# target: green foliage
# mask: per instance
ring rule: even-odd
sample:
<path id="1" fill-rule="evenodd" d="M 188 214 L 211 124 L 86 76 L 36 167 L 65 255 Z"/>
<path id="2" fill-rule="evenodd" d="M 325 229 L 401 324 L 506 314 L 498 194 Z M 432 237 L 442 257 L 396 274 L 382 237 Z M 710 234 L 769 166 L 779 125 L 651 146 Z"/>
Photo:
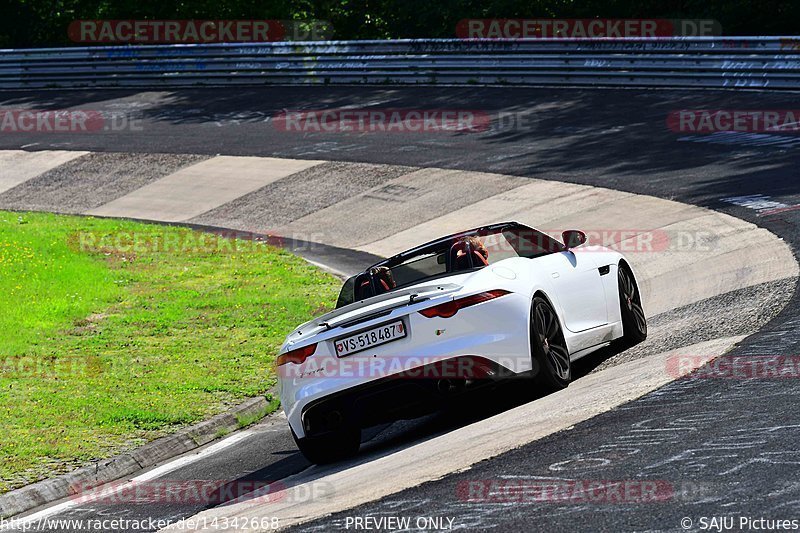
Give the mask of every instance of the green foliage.
<path id="1" fill-rule="evenodd" d="M 725 35 L 796 35 L 800 3 L 792 0 L 769 0 L 758 2 L 747 0 L 588 0 L 580 2 L 572 0 L 315 0 L 272 0 L 268 2 L 253 0 L 200 0 L 189 2 L 170 0 L 9 0 L 5 2 L 5 14 L 0 19 L 0 46 L 15 47 L 69 45 L 66 29 L 71 21 L 81 19 L 263 19 L 326 20 L 332 22 L 337 39 L 367 39 L 441 37 L 454 37 L 456 22 L 466 18 L 524 17 L 529 18 L 670 18 L 715 19 L 720 22 Z"/>

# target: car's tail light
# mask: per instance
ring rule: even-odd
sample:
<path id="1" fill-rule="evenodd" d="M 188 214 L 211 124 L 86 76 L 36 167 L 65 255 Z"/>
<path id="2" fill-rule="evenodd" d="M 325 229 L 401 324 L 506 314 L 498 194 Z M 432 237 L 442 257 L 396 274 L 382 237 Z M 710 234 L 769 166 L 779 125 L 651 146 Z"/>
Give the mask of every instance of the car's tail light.
<path id="1" fill-rule="evenodd" d="M 440 317 L 443 318 L 449 318 L 455 315 L 460 309 L 474 305 L 503 296 L 510 293 L 509 291 L 498 289 L 461 298 L 419 311 L 419 313 L 428 318 Z"/>
<path id="2" fill-rule="evenodd" d="M 277 361 L 277 366 L 281 366 L 288 363 L 301 364 L 307 359 L 315 353 L 317 345 L 316 343 L 304 347 L 289 351 L 278 356 Z"/>

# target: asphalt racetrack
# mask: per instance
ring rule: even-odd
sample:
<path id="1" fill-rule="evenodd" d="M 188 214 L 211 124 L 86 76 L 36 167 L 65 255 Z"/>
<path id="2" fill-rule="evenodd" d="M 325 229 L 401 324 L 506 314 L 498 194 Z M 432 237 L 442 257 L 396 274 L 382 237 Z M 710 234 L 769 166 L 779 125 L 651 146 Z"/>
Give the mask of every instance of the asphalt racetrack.
<path id="1" fill-rule="evenodd" d="M 120 113 L 131 127 L 71 135 L 20 132 L 0 135 L 0 150 L 81 150 L 93 152 L 260 156 L 414 166 L 486 172 L 595 186 L 682 202 L 728 214 L 773 232 L 796 252 L 800 239 L 800 180 L 797 175 L 800 136 L 792 132 L 770 133 L 674 131 L 667 122 L 671 112 L 689 109 L 793 109 L 797 94 L 755 92 L 509 88 L 454 88 L 277 87 L 253 89 L 151 92 L 115 91 L 0 92 L 0 105 L 7 109 L 81 109 Z M 699 530 L 703 518 L 724 515 L 751 519 L 796 519 L 800 514 L 800 416 L 795 403 L 800 394 L 800 372 L 789 379 L 681 379 L 633 401 L 457 473 L 295 527 L 302 531 L 354 530 L 357 517 L 409 517 L 413 526 L 418 518 L 442 518 L 442 522 L 422 522 L 422 530 L 465 529 L 576 531 L 666 531 Z M 248 430 L 241 442 L 169 472 L 172 479 L 198 480 L 281 481 L 303 472 L 317 472 L 298 454 L 282 419 L 275 418 Z M 474 132 L 340 132 L 288 131 L 273 119 L 283 112 L 340 109 L 468 109 L 494 117 L 490 127 Z M 728 354 L 747 356 L 792 356 L 800 351 L 800 298 L 786 282 L 762 294 L 757 288 L 708 307 L 720 310 L 705 316 L 706 328 L 735 329 L 752 319 L 738 315 L 739 302 L 757 300 L 765 309 L 774 305 L 777 315 Z M 374 429 L 366 435 L 359 461 L 370 462 L 537 398 L 511 386 L 491 405 L 479 398 L 460 410 Z M 537 499 L 492 492 L 515 481 L 550 482 L 622 481 L 652 488 L 664 497 L 643 503 L 632 497 L 602 501 Z M 54 516 L 184 519 L 211 506 L 201 501 L 196 504 L 143 501 L 139 503 L 70 506 Z M 752 268 L 764 261 L 757 244 L 752 249 Z M 586 362 L 580 373 L 589 375 L 600 362 Z M 329 250 L 331 263 L 348 254 Z M 403 529 L 384 521 L 384 529 Z M 351 255 L 342 264 L 355 266 Z"/>

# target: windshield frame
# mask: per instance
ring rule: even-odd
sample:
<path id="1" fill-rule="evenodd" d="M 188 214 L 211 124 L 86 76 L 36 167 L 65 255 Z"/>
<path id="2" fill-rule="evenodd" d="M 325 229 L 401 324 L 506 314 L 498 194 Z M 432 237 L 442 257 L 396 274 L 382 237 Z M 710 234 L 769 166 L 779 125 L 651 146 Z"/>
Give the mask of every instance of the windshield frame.
<path id="1" fill-rule="evenodd" d="M 520 233 L 524 236 L 524 232 L 529 232 L 549 243 L 554 249 L 533 255 L 526 255 L 520 254 L 517 248 L 517 242 L 508 241 L 514 248 L 519 257 L 533 258 L 564 251 L 568 248 L 556 239 L 540 231 L 517 222 L 505 222 L 485 226 L 449 235 L 420 245 L 373 264 L 362 271 L 348 278 L 343 285 L 336 303 L 336 309 L 358 301 L 364 301 L 375 296 L 360 300 L 355 300 L 355 285 L 357 279 L 366 277 L 369 281 L 374 294 L 378 295 L 374 273 L 381 267 L 392 268 L 399 266 L 418 256 L 437 255 L 447 252 L 454 241 L 466 237 L 484 237 L 492 234 L 503 233 L 510 231 Z M 428 281 L 459 274 L 464 274 L 483 269 L 483 264 L 455 272 L 446 272 L 426 277 L 396 286 L 381 294 L 387 294 L 403 288 Z"/>

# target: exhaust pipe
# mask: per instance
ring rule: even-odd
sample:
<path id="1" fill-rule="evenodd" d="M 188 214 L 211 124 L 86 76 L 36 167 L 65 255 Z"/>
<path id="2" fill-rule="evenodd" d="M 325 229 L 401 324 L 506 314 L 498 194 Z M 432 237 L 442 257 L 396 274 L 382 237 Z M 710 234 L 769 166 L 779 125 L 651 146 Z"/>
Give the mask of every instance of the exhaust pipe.
<path id="1" fill-rule="evenodd" d="M 459 391 L 464 388 L 465 382 L 461 380 L 440 379 L 437 383 L 437 388 L 439 392 L 446 395 L 455 393 Z"/>
<path id="2" fill-rule="evenodd" d="M 325 416 L 325 423 L 328 430 L 333 430 L 338 428 L 342 424 L 343 418 L 341 412 L 337 411 L 329 411 Z"/>

